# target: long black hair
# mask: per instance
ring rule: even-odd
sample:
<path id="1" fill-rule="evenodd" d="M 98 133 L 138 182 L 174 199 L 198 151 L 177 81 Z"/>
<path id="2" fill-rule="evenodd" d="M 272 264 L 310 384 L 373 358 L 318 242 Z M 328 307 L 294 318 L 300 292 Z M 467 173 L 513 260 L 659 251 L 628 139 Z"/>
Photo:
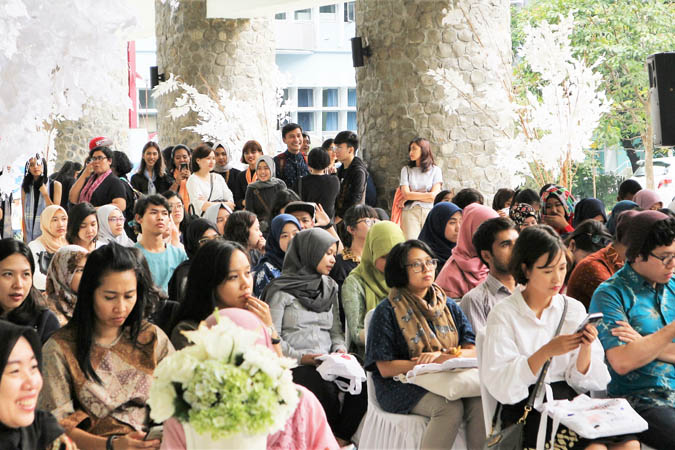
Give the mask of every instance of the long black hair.
<path id="1" fill-rule="evenodd" d="M 240 210 L 232 213 L 225 224 L 223 235 L 224 239 L 236 242 L 246 247 L 248 246 L 249 235 L 249 231 L 256 221 L 257 217 L 254 213 L 244 210 Z"/>
<path id="2" fill-rule="evenodd" d="M 31 187 L 38 189 L 42 184 L 46 184 L 48 180 L 47 164 L 44 158 L 36 154 L 27 161 L 25 165 L 25 169 L 21 187 L 23 192 L 28 192 Z M 43 171 L 41 175 L 36 180 L 30 172 L 29 166 L 30 164 L 30 159 L 34 159 L 42 165 Z"/>
<path id="3" fill-rule="evenodd" d="M 130 270 L 135 272 L 137 283 L 137 298 L 134 307 L 122 326 L 123 330 L 128 328 L 131 340 L 135 345 L 142 326 L 145 305 L 150 287 L 148 283 L 148 277 L 143 276 L 141 264 L 134 249 L 124 247 L 113 242 L 95 250 L 88 255 L 78 290 L 78 299 L 74 309 L 72 318 L 66 326 L 73 329 L 75 334 L 76 358 L 81 370 L 87 378 L 100 384 L 101 380 L 95 372 L 91 363 L 91 349 L 94 342 L 94 331 L 97 318 L 94 311 L 95 297 L 95 291 L 101 284 L 103 277 L 109 273 L 124 272 Z"/>
<path id="4" fill-rule="evenodd" d="M 4 312 L 0 305 L 0 318 L 19 325 L 27 325 L 31 323 L 41 310 L 45 309 L 40 300 L 42 295 L 32 286 L 30 292 L 21 305 L 8 313 Z M 23 255 L 27 260 L 30 266 L 31 278 L 35 273 L 35 265 L 32 252 L 28 246 L 22 241 L 12 238 L 0 239 L 0 261 L 1 261 L 15 254 Z"/>
<path id="5" fill-rule="evenodd" d="M 68 215 L 68 221 L 66 235 L 67 243 L 74 244 L 78 238 L 80 226 L 85 219 L 91 215 L 96 215 L 96 210 L 94 206 L 86 201 L 72 206 L 69 210 Z"/>

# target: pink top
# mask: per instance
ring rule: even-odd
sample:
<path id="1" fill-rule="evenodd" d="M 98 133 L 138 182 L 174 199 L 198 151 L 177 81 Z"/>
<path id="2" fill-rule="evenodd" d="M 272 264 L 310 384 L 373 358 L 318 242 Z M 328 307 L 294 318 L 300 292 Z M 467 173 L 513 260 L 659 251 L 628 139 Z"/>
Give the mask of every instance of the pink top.
<path id="1" fill-rule="evenodd" d="M 282 450 L 311 449 L 322 450 L 326 449 L 333 450 L 340 449 L 329 426 L 322 406 L 312 392 L 302 386 L 295 384 L 301 397 L 294 413 L 286 423 L 284 429 L 267 437 L 267 449 Z M 185 435 L 183 428 L 179 421 L 173 417 L 164 422 L 161 450 L 186 450 Z"/>
<path id="2" fill-rule="evenodd" d="M 456 247 L 454 249 L 451 256 L 441 270 L 436 280 L 437 284 L 442 287 L 448 296 L 454 299 L 462 298 L 465 294 L 483 281 L 488 276 L 488 268 L 480 259 L 472 243 L 473 234 L 482 223 L 489 219 L 499 217 L 497 212 L 486 206 L 474 202 L 463 209 L 463 216 Z"/>

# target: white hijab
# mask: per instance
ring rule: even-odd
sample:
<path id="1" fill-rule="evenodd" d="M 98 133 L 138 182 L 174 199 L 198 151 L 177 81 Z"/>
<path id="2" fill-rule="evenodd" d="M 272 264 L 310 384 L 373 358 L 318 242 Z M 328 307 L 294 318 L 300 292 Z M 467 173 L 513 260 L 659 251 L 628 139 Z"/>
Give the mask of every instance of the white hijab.
<path id="1" fill-rule="evenodd" d="M 119 236 L 113 236 L 108 220 L 109 215 L 115 210 L 116 210 L 123 214 L 123 213 L 117 206 L 110 204 L 98 207 L 97 216 L 99 228 L 97 243 L 99 245 L 104 245 L 113 241 L 126 247 L 133 247 L 134 243 L 127 235 L 124 230 Z"/>

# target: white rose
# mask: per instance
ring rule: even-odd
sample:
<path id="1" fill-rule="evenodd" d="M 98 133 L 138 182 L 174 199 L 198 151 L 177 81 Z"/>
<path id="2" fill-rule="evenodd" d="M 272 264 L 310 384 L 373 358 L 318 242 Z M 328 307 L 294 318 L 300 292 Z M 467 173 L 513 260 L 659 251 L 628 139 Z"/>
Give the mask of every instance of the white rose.
<path id="1" fill-rule="evenodd" d="M 159 423 L 163 422 L 174 415 L 174 409 L 175 391 L 173 386 L 169 383 L 162 383 L 155 379 L 150 389 L 150 393 L 148 403 L 151 409 L 150 416 L 154 422 Z"/>

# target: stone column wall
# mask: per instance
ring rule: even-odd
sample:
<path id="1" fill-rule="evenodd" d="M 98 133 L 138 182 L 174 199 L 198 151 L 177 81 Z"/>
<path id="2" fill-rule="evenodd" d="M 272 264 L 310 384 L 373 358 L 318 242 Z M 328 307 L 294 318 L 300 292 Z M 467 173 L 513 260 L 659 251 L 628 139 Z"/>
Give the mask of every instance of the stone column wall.
<path id="1" fill-rule="evenodd" d="M 444 17 L 456 7 L 454 1 L 419 0 L 356 0 L 357 35 L 367 39 L 373 55 L 366 59 L 364 67 L 356 69 L 358 104 L 357 118 L 364 158 L 367 162 L 378 188 L 378 203 L 390 208 L 394 189 L 398 186 L 401 167 L 408 161 L 407 146 L 412 139 L 420 135 L 430 140 L 436 163 L 443 171 L 443 189 L 470 187 L 477 188 L 490 198 L 499 187 L 508 183 L 505 167 L 499 167 L 495 159 L 496 143 L 505 133 L 496 124 L 504 113 L 488 104 L 487 108 L 480 108 L 469 102 L 450 111 L 446 111 L 447 93 L 427 72 L 431 69 L 450 68 L 460 71 L 464 81 L 479 91 L 488 83 L 495 83 L 500 74 L 494 73 L 494 49 L 510 55 L 510 13 L 508 0 L 465 0 L 456 4 L 471 16 L 480 7 L 490 18 L 489 37 L 477 35 L 465 17 L 454 24 L 443 24 Z M 503 72 L 511 71 L 509 58 Z"/>
<path id="2" fill-rule="evenodd" d="M 264 105 L 271 100 L 263 97 L 274 94 L 275 41 L 273 27 L 270 19 L 241 19 L 231 20 L 206 18 L 206 0 L 181 1 L 177 9 L 172 11 L 167 1 L 165 5 L 155 0 L 156 17 L 157 61 L 159 72 L 168 77 L 171 72 L 203 93 L 211 92 L 211 97 L 215 98 L 219 88 L 226 89 L 232 97 L 255 107 L 259 122 L 267 124 L 270 114 Z M 197 124 L 197 118 L 193 113 L 176 120 L 167 117 L 168 110 L 173 106 L 175 99 L 181 92 L 161 96 L 157 99 L 159 143 L 162 147 L 182 143 L 192 147 L 201 142 L 201 136 L 181 128 Z M 268 141 L 267 136 L 247 136 L 246 139 L 256 139 L 265 146 Z M 276 131 L 276 120 L 271 127 Z"/>

